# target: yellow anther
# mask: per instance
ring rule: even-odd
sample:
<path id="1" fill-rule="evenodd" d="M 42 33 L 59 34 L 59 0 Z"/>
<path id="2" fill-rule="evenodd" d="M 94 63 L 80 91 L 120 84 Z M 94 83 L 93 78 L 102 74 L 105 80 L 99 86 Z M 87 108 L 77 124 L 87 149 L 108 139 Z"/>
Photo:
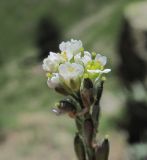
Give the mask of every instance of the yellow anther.
<path id="1" fill-rule="evenodd" d="M 46 75 L 48 78 L 52 78 L 50 77 L 52 76 L 51 73 L 47 73 Z"/>

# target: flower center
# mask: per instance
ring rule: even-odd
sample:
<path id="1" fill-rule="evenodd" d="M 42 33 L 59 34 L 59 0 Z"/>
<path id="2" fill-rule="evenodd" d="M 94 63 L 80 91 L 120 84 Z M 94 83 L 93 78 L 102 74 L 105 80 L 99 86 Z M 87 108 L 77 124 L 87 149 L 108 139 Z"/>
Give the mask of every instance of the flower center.
<path id="1" fill-rule="evenodd" d="M 52 76 L 52 74 L 50 73 L 48 73 L 45 75 L 49 78 L 53 77 Z"/>
<path id="2" fill-rule="evenodd" d="M 90 63 L 89 61 L 86 67 L 86 70 L 96 70 L 97 69 L 102 70 L 103 68 L 103 67 L 100 62 L 96 61 L 91 61 Z"/>
<path id="3" fill-rule="evenodd" d="M 74 72 L 76 70 L 72 67 L 69 67 L 68 70 L 70 72 Z"/>

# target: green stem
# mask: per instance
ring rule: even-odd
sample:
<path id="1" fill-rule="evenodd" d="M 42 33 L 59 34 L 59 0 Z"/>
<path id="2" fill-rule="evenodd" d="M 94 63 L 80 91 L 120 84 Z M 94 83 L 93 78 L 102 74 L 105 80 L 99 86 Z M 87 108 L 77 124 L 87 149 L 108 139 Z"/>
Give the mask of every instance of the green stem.
<path id="1" fill-rule="evenodd" d="M 90 144 L 87 144 L 86 137 L 87 139 L 86 134 L 88 133 L 84 133 L 84 128 L 83 130 L 84 126 L 84 123 L 87 118 L 91 118 L 91 116 L 89 112 L 84 115 L 85 116 L 80 117 L 76 117 L 76 118 L 75 120 L 78 132 L 82 138 L 85 148 L 85 153 L 87 156 L 87 160 L 95 160 L 95 151 L 92 145 L 92 144 L 93 143 L 91 138 Z M 91 134 L 92 138 L 94 135 L 94 131 L 92 136 Z"/>

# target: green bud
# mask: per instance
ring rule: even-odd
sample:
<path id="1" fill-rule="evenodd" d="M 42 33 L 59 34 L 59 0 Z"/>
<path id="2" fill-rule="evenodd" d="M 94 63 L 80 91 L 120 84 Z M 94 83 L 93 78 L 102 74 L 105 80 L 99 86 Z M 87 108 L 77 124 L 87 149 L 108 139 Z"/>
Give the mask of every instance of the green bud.
<path id="1" fill-rule="evenodd" d="M 79 135 L 80 134 L 76 134 L 74 141 L 74 149 L 77 156 L 78 160 L 86 160 L 86 157 L 84 145 L 82 140 Z"/>
<path id="2" fill-rule="evenodd" d="M 86 119 L 84 122 L 84 128 L 83 126 L 84 133 L 85 141 L 88 146 L 92 146 L 93 140 L 94 127 L 92 119 L 88 118 L 90 119 Z"/>
<path id="3" fill-rule="evenodd" d="M 109 152 L 109 142 L 107 138 L 106 137 L 100 146 L 97 146 L 96 151 L 96 160 L 108 160 Z"/>

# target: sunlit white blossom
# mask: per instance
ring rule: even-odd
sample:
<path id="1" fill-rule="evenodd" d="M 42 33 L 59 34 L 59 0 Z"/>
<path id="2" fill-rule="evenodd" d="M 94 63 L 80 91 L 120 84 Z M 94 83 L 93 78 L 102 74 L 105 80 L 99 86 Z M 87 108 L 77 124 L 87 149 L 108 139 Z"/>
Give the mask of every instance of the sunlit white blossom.
<path id="1" fill-rule="evenodd" d="M 75 87 L 79 87 L 79 82 L 81 81 L 79 81 L 82 76 L 84 72 L 84 69 L 82 65 L 76 63 L 72 63 L 66 62 L 68 63 L 62 64 L 59 66 L 59 74 L 66 85 L 71 88 L 73 84 L 74 86 L 76 82 L 77 83 Z"/>
<path id="2" fill-rule="evenodd" d="M 99 54 L 97 54 L 95 58 L 95 61 L 99 62 L 102 66 L 105 66 L 107 62 L 107 57 L 105 56 L 103 56 Z"/>
<path id="3" fill-rule="evenodd" d="M 90 77 L 91 78 L 95 78 L 99 76 L 99 75 L 104 73 L 108 73 L 112 70 L 110 69 L 104 69 L 104 65 L 105 66 L 107 62 L 107 58 L 106 57 L 99 54 L 93 53 L 92 56 L 92 58 L 88 61 L 86 67 L 85 65 L 87 73 L 86 76 Z"/>
<path id="4" fill-rule="evenodd" d="M 75 55 L 80 52 L 81 49 L 83 48 L 82 43 L 80 40 L 77 40 L 71 39 L 71 41 L 63 42 L 59 45 L 59 49 L 63 52 L 65 52 L 67 55 L 68 59 L 70 59 L 74 56 L 72 55 Z"/>
<path id="5" fill-rule="evenodd" d="M 62 58 L 61 55 L 53 52 L 50 52 L 49 56 L 43 60 L 43 65 L 42 66 L 44 70 L 52 73 L 57 71 L 58 67 L 60 62 L 62 62 Z"/>

